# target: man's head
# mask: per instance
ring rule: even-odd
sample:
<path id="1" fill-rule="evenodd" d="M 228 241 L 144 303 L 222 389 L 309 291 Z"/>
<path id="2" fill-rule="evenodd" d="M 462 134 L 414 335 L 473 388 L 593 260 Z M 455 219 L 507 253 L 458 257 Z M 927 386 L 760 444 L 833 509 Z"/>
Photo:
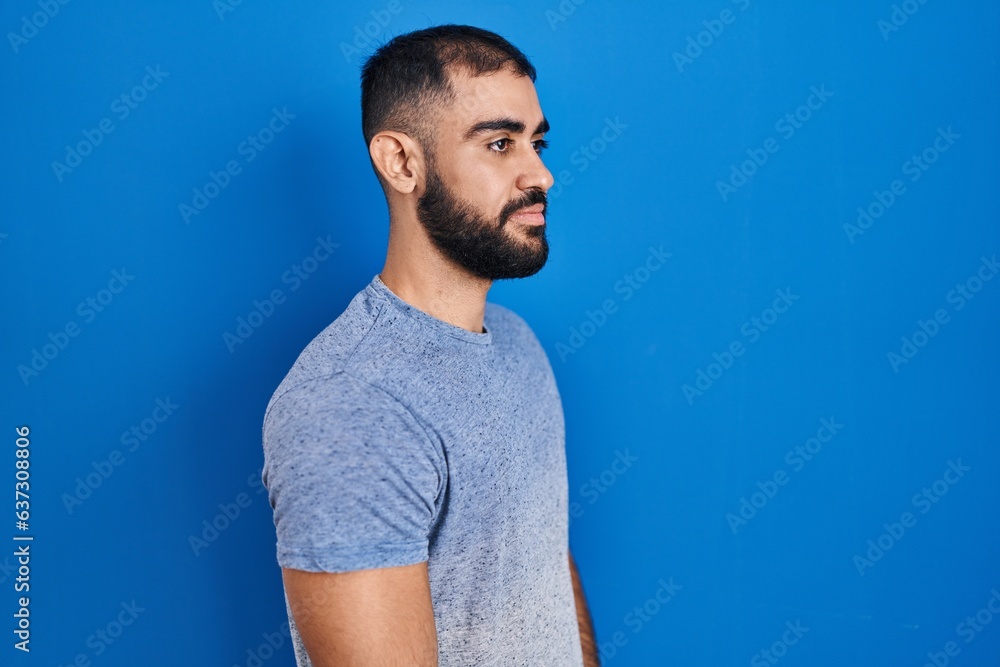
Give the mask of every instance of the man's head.
<path id="1" fill-rule="evenodd" d="M 365 64 L 362 74 L 362 128 L 375 172 L 386 194 L 392 219 L 418 221 L 436 248 L 472 274 L 490 280 L 534 275 L 545 263 L 548 253 L 544 221 L 546 192 L 554 180 L 539 158 L 548 124 L 541 111 L 534 88 L 535 70 L 524 55 L 500 36 L 474 27 L 446 25 L 401 35 L 380 48 Z M 516 215 L 526 208 L 534 214 Z"/>

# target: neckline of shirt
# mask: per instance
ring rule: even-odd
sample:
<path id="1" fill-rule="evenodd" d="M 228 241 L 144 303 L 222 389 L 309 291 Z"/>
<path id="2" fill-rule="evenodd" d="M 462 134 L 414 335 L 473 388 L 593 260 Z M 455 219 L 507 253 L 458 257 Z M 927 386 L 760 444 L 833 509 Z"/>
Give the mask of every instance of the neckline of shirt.
<path id="1" fill-rule="evenodd" d="M 367 289 L 370 293 L 387 301 L 391 304 L 406 317 L 445 335 L 470 343 L 484 345 L 490 345 L 492 341 L 492 332 L 484 321 L 484 333 L 476 333 L 441 320 L 421 310 L 405 301 L 389 289 L 382 281 L 379 274 L 375 274 Z M 487 314 L 489 311 L 489 304 L 487 303 Z"/>

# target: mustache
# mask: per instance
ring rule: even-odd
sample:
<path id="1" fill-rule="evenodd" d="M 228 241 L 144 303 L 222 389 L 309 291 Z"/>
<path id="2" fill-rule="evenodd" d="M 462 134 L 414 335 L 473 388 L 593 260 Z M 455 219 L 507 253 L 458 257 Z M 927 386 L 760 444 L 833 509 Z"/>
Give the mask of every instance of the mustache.
<path id="1" fill-rule="evenodd" d="M 547 211 L 547 196 L 544 191 L 536 189 L 531 189 L 526 192 L 524 196 L 516 200 L 509 202 L 503 209 L 500 216 L 501 224 L 505 224 L 511 215 L 524 208 L 538 204 L 543 204 L 543 216 Z"/>

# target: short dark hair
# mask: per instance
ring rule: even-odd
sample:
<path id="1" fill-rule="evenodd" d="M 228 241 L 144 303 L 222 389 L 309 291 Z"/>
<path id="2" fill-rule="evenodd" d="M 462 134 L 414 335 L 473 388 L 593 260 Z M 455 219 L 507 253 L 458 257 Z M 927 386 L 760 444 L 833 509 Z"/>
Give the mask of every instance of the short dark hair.
<path id="1" fill-rule="evenodd" d="M 537 71 L 523 53 L 502 37 L 492 32 L 467 25 L 446 24 L 399 35 L 379 48 L 363 65 L 361 77 L 361 110 L 363 135 L 367 147 L 378 132 L 388 129 L 405 133 L 419 142 L 426 152 L 431 153 L 434 139 L 431 129 L 436 109 L 455 100 L 455 93 L 448 78 L 449 68 L 465 71 L 475 77 L 507 68 L 517 75 L 528 76 L 534 83 Z"/>

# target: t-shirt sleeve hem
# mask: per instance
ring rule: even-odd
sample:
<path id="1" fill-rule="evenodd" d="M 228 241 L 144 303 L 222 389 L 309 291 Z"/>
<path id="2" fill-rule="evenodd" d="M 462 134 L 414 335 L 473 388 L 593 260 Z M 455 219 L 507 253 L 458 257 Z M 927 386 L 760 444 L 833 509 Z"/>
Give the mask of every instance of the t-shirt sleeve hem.
<path id="1" fill-rule="evenodd" d="M 424 541 L 346 548 L 294 548 L 277 546 L 277 559 L 280 567 L 313 572 L 345 572 L 358 570 L 410 565 L 428 560 L 428 542 Z"/>

